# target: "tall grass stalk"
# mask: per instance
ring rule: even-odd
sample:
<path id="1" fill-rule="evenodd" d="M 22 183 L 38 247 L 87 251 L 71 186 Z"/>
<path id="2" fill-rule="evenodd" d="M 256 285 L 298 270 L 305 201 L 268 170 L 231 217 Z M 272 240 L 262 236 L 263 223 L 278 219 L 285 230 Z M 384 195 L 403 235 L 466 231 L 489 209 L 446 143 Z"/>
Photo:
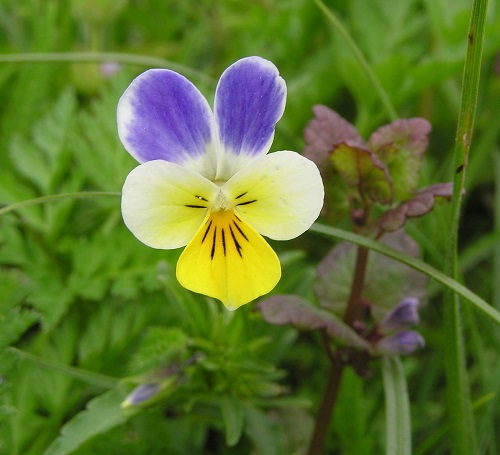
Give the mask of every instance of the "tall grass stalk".
<path id="1" fill-rule="evenodd" d="M 467 50 L 462 84 L 461 103 L 456 134 L 455 157 L 454 190 L 453 194 L 446 266 L 446 273 L 455 280 L 458 276 L 458 263 L 457 242 L 463 193 L 476 111 L 487 5 L 488 0 L 474 0 L 473 2 L 467 38 Z M 460 298 L 456 293 L 446 292 L 445 297 L 447 304 L 444 309 L 444 328 L 448 341 L 445 352 L 447 384 L 447 394 L 448 410 L 451 427 L 450 439 L 453 453 L 459 455 L 471 455 L 477 453 L 476 435 L 469 386 L 469 380 L 466 368 L 462 313 Z"/>

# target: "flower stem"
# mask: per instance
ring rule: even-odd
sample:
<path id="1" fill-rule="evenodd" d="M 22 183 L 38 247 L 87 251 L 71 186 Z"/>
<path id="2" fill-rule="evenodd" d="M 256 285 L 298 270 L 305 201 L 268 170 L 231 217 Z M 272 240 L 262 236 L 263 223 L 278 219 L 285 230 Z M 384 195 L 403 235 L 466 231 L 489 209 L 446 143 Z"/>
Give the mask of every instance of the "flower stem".
<path id="1" fill-rule="evenodd" d="M 364 284 L 368 258 L 369 249 L 359 246 L 358 245 L 357 252 L 356 261 L 353 282 L 352 281 L 351 291 L 344 318 L 345 322 L 352 327 L 356 320 L 362 320 L 364 308 L 360 303 Z"/>
<path id="2" fill-rule="evenodd" d="M 331 360 L 326 384 L 322 400 L 318 412 L 316 420 L 316 424 L 313 435 L 311 439 L 308 451 L 308 455 L 322 455 L 324 452 L 324 446 L 329 426 L 340 388 L 344 367 L 343 363 L 338 357 Z"/>
<path id="3" fill-rule="evenodd" d="M 339 356 L 332 356 L 329 351 L 329 341 L 324 335 L 325 348 L 329 354 L 330 364 L 325 390 L 318 412 L 316 420 L 316 425 L 310 443 L 308 451 L 308 455 L 320 455 L 324 453 L 324 446 L 329 426 L 334 410 L 340 387 L 345 364 Z M 357 320 L 362 320 L 364 309 L 360 303 L 365 280 L 366 270 L 368 262 L 368 249 L 358 245 L 353 281 L 352 280 L 351 290 L 347 306 L 344 316 L 344 321 L 352 327 Z"/>

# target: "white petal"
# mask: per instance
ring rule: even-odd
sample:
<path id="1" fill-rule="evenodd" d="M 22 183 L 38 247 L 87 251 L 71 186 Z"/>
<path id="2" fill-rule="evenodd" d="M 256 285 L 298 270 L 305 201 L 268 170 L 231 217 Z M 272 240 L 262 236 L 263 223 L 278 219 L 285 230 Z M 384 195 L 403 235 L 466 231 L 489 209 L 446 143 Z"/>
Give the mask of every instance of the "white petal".
<path id="1" fill-rule="evenodd" d="M 294 238 L 306 231 L 318 217 L 323 205 L 324 193 L 323 183 L 317 166 L 311 161 L 295 152 L 283 151 L 267 155 L 254 161 L 244 169 L 239 172 L 225 184 L 224 189 L 234 202 L 236 212 L 261 234 L 276 240 L 286 240 Z"/>
<path id="2" fill-rule="evenodd" d="M 207 216 L 208 208 L 208 201 L 213 199 L 219 190 L 217 186 L 202 176 L 176 164 L 161 160 L 153 160 L 142 164 L 130 172 L 124 184 L 122 194 L 122 215 L 125 223 L 132 233 L 142 242 L 150 247 L 162 249 L 171 249 L 185 246 L 195 234 Z"/>

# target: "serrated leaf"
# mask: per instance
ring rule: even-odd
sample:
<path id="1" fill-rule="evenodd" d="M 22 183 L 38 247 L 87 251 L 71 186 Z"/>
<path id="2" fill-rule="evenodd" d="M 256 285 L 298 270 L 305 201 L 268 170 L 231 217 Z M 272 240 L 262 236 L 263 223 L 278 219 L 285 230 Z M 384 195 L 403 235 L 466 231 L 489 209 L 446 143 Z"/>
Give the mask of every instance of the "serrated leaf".
<path id="1" fill-rule="evenodd" d="M 113 389 L 91 400 L 88 404 L 86 409 L 78 414 L 62 427 L 60 435 L 49 447 L 44 453 L 44 455 L 65 455 L 70 454 L 80 447 L 84 443 L 94 437 L 124 423 L 135 413 L 134 409 L 127 411 L 122 410 L 121 404 L 125 398 L 126 394 L 118 389 Z"/>
<path id="2" fill-rule="evenodd" d="M 74 139 L 72 143 L 75 157 L 81 169 L 96 189 L 107 191 L 116 191 L 121 188 L 126 177 L 132 168 L 138 164 L 124 149 L 118 137 L 116 119 L 116 106 L 121 95 L 130 81 L 126 75 L 115 79 L 109 89 L 104 91 L 100 99 L 93 103 L 88 111 L 82 111 L 78 118 L 78 130 L 74 132 Z"/>
<path id="3" fill-rule="evenodd" d="M 40 311 L 43 330 L 47 332 L 51 331 L 59 322 L 66 313 L 73 300 L 74 296 L 66 286 L 65 282 L 57 276 L 49 269 L 40 269 L 32 272 L 33 284 L 32 291 L 26 301 L 39 311 Z"/>
<path id="4" fill-rule="evenodd" d="M 289 324 L 301 330 L 324 330 L 329 337 L 336 341 L 348 346 L 363 349 L 369 349 L 368 345 L 365 340 L 358 335 L 355 331 L 331 313 L 315 306 L 303 298 L 293 295 L 276 295 L 264 300 L 259 303 L 259 307 L 264 319 L 269 323 L 277 325 L 282 325 Z"/>
<path id="5" fill-rule="evenodd" d="M 76 104 L 73 92 L 68 90 L 62 93 L 49 112 L 36 123 L 32 130 L 31 137 L 19 136 L 14 136 L 9 148 L 9 154 L 13 164 L 19 173 L 28 179 L 43 194 L 54 193 L 57 183 L 62 173 L 66 170 L 70 157 L 69 152 L 65 147 L 68 130 Z"/>
<path id="6" fill-rule="evenodd" d="M 407 218 L 418 217 L 422 216 L 430 212 L 434 207 L 436 199 L 441 199 L 450 200 L 453 192 L 453 182 L 439 183 L 431 185 L 420 190 L 410 199 L 404 202 L 398 206 L 384 213 L 377 222 L 377 224 L 381 230 L 389 232 L 395 231 L 401 228 L 405 225 Z"/>
<path id="7" fill-rule="evenodd" d="M 360 147 L 348 141 L 345 141 L 335 147 L 330 157 L 330 163 L 348 187 L 356 191 L 361 199 L 369 198 L 372 202 L 379 202 L 385 204 L 391 203 L 393 196 L 392 181 L 387 168 L 377 157 L 368 150 Z"/>
<path id="8" fill-rule="evenodd" d="M 387 167 L 393 181 L 394 189 L 394 195 L 397 200 L 405 200 L 417 186 L 423 156 L 428 146 L 428 136 L 432 129 L 430 123 L 422 118 L 412 118 L 410 119 L 399 119 L 376 130 L 370 137 L 370 148 Z"/>
<path id="9" fill-rule="evenodd" d="M 220 400 L 220 407 L 224 424 L 226 444 L 231 447 L 237 444 L 243 431 L 245 419 L 244 407 L 239 399 L 231 395 L 225 394 Z"/>

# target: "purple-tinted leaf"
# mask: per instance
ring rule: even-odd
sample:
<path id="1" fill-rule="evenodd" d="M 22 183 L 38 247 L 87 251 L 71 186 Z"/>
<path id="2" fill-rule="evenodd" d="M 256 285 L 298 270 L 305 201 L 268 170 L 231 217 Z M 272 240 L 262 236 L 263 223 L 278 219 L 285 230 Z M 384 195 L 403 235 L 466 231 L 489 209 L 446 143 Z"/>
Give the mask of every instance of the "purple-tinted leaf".
<path id="1" fill-rule="evenodd" d="M 366 147 L 365 143 L 358 133 L 354 126 L 344 119 L 334 111 L 327 107 L 322 105 L 317 105 L 313 107 L 314 119 L 307 124 L 304 130 L 304 138 L 306 146 L 303 154 L 317 164 L 324 178 L 323 172 L 328 169 L 328 159 L 334 146 L 344 141 L 350 141 L 354 144 L 361 147 Z"/>
<path id="2" fill-rule="evenodd" d="M 369 142 L 371 151 L 377 154 L 381 161 L 386 164 L 394 183 L 394 193 L 396 199 L 406 199 L 412 191 L 417 187 L 422 158 L 428 146 L 428 136 L 432 129 L 430 123 L 426 120 L 422 118 L 412 118 L 410 119 L 400 119 L 381 127 L 376 131 L 372 135 Z"/>
<path id="3" fill-rule="evenodd" d="M 301 330 L 324 330 L 330 338 L 347 346 L 363 349 L 367 349 L 369 344 L 352 329 L 342 321 L 329 312 L 316 307 L 303 298 L 293 295 L 276 295 L 259 302 L 259 308 L 264 319 L 269 323 L 276 325 L 284 325 L 289 324 Z"/>
<path id="4" fill-rule="evenodd" d="M 362 300 L 370 305 L 371 313 L 375 321 L 380 320 L 394 307 L 403 300 L 410 297 L 422 300 L 425 295 L 426 276 L 394 260 L 374 252 L 369 252 L 368 261 Z M 317 279 L 314 285 L 314 289 L 321 306 L 329 309 L 339 316 L 343 315 L 349 297 L 352 281 L 357 247 L 346 242 L 341 242 L 333 248 L 317 267 Z M 416 257 L 419 255 L 419 248 L 415 241 L 402 231 L 398 231 L 384 236 L 380 242 Z"/>
<path id="5" fill-rule="evenodd" d="M 453 186 L 452 182 L 434 184 L 424 188 L 415 193 L 414 197 L 404 202 L 397 207 L 384 213 L 378 221 L 378 225 L 381 230 L 389 232 L 395 231 L 404 226 L 407 218 L 423 216 L 431 211 L 434 207 L 436 198 L 442 198 L 448 200 L 452 197 L 453 190 Z"/>
<path id="6" fill-rule="evenodd" d="M 359 198 L 363 199 L 368 198 L 375 202 L 379 202 L 385 204 L 391 203 L 393 194 L 392 187 L 392 181 L 386 166 L 373 154 L 367 149 L 357 146 L 353 142 L 346 141 L 335 146 L 330 158 L 330 162 L 335 170 L 341 177 L 348 187 L 356 190 L 359 194 Z"/>

